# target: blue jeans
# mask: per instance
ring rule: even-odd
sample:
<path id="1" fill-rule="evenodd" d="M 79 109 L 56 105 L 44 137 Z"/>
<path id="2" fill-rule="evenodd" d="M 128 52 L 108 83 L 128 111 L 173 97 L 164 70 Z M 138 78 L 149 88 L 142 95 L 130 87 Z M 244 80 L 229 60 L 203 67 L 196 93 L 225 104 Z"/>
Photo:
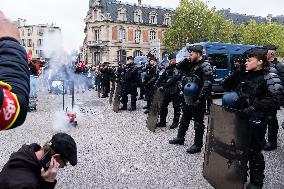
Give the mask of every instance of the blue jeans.
<path id="1" fill-rule="evenodd" d="M 37 98 L 37 81 L 35 77 L 36 76 L 30 75 L 30 95 L 29 93 L 30 98 Z"/>

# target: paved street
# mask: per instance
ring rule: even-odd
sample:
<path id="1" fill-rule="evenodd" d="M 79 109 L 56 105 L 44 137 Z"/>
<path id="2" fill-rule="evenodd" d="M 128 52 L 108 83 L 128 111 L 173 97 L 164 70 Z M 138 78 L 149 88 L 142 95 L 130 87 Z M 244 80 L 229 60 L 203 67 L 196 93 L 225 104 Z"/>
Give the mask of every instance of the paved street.
<path id="1" fill-rule="evenodd" d="M 176 136 L 178 129 L 170 130 L 167 128 L 159 129 L 154 133 L 149 132 L 145 126 L 146 116 L 141 108 L 145 105 L 145 101 L 139 101 L 137 106 L 138 110 L 134 112 L 123 111 L 120 113 L 114 113 L 111 106 L 108 103 L 108 99 L 98 99 L 95 91 L 89 91 L 83 94 L 77 95 L 75 101 L 78 114 L 78 127 L 65 130 L 68 133 L 73 136 L 77 143 L 78 151 L 78 165 L 74 167 L 69 166 L 59 172 L 57 189 L 84 189 L 99 188 L 120 189 L 124 188 L 135 189 L 148 189 L 152 188 L 159 189 L 208 189 L 212 188 L 202 176 L 203 153 L 195 155 L 189 155 L 185 151 L 192 143 L 193 139 L 192 135 L 193 127 L 188 130 L 185 146 L 168 145 L 168 140 Z M 10 154 L 20 148 L 22 144 L 37 142 L 42 144 L 50 139 L 52 135 L 60 128 L 60 124 L 62 117 L 62 96 L 50 95 L 41 94 L 39 99 L 37 112 L 30 112 L 24 125 L 13 130 L 5 131 L 1 131 L 0 136 L 1 140 L 0 147 L 0 169 L 8 159 Z M 279 147 L 275 152 L 265 152 L 266 166 L 266 171 L 265 188 L 270 189 L 284 189 L 284 133 L 281 127 L 280 132 Z M 279 122 L 281 123 L 284 118 L 280 116 Z M 169 113 L 172 114 L 172 107 Z"/>

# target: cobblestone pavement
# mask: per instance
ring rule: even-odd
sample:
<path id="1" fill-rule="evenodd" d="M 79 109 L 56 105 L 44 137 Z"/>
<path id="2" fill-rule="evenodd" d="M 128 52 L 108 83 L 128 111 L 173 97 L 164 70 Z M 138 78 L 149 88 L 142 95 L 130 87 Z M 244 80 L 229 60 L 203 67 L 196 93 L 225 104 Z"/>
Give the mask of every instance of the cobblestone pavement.
<path id="1" fill-rule="evenodd" d="M 108 99 L 98 99 L 95 91 L 88 91 L 81 95 L 76 94 L 76 98 L 75 102 L 78 115 L 78 128 L 65 128 L 64 130 L 76 139 L 78 150 L 78 165 L 74 167 L 68 166 L 58 174 L 58 183 L 56 188 L 61 189 L 82 189 L 101 188 L 120 189 L 124 188 L 135 189 L 148 189 L 152 188 L 163 189 L 169 188 L 174 189 L 208 189 L 212 188 L 202 175 L 203 152 L 195 155 L 189 155 L 184 151 L 193 143 L 193 127 L 190 127 L 186 137 L 186 141 L 184 146 L 169 145 L 168 140 L 176 136 L 178 129 L 172 130 L 168 128 L 157 129 L 155 133 L 148 131 L 145 125 L 146 120 L 146 116 L 141 108 L 145 105 L 145 101 L 138 101 L 137 111 L 132 112 L 124 111 L 115 114 L 108 103 Z M 42 94 L 39 98 L 37 111 L 29 113 L 26 121 L 24 125 L 13 130 L 5 131 L 0 132 L 1 143 L 0 144 L 0 169 L 8 159 L 10 154 L 20 148 L 22 144 L 37 142 L 42 145 L 51 138 L 52 134 L 56 133 L 59 129 L 63 129 L 60 124 L 63 118 L 62 107 L 62 96 Z M 277 150 L 273 152 L 264 152 L 266 161 L 265 182 L 265 188 L 284 189 L 284 149 L 283 130 L 281 127 L 279 138 L 279 146 Z M 283 111 L 281 111 L 282 115 L 279 114 L 279 122 L 283 122 Z M 172 115 L 172 107 L 168 113 Z M 70 102 L 70 96 L 66 99 Z M 170 119 L 167 124 L 171 124 Z"/>

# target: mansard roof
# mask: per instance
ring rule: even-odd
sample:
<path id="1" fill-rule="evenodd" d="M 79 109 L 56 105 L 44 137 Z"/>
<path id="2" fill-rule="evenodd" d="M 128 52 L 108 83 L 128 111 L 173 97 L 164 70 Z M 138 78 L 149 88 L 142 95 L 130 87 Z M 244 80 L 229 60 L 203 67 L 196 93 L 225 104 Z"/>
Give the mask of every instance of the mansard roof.
<path id="1" fill-rule="evenodd" d="M 147 5 L 141 5 L 128 3 L 124 3 L 119 1 L 113 0 L 100 0 L 101 8 L 103 13 L 110 13 L 111 19 L 115 21 L 117 20 L 118 14 L 118 9 L 123 8 L 127 9 L 127 22 L 134 22 L 134 13 L 135 11 L 140 9 L 142 12 L 142 17 L 143 23 L 149 24 L 149 13 L 153 11 L 157 12 L 157 24 L 159 25 L 163 25 L 164 19 L 164 15 L 168 13 L 170 13 L 168 14 L 174 13 L 174 9 L 158 7 L 155 7 Z M 88 13 L 89 15 L 93 7 L 92 6 L 95 0 L 89 0 L 89 5 L 90 9 Z"/>

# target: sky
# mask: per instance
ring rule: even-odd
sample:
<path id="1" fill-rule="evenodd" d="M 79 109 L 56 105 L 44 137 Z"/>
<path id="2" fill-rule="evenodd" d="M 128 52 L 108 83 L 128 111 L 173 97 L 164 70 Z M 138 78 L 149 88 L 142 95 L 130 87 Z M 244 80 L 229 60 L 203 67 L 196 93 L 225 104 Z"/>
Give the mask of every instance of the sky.
<path id="1" fill-rule="evenodd" d="M 32 25 L 51 23 L 55 23 L 62 30 L 64 47 L 66 51 L 78 50 L 81 45 L 82 47 L 83 40 L 85 36 L 84 33 L 84 19 L 87 15 L 89 0 L 0 0 L 0 10 L 10 19 L 14 21 L 19 18 L 23 18 L 27 20 L 27 24 Z M 266 16 L 271 13 L 275 16 L 278 15 L 284 15 L 284 0 L 211 0 L 207 0 L 210 7 L 214 6 L 218 9 L 227 8 L 231 8 L 231 12 L 235 12 L 249 15 Z M 179 4 L 179 0 L 142 0 L 142 4 L 146 4 L 154 6 L 159 6 L 172 8 L 176 8 Z M 135 3 L 139 0 L 120 0 L 123 2 Z"/>

